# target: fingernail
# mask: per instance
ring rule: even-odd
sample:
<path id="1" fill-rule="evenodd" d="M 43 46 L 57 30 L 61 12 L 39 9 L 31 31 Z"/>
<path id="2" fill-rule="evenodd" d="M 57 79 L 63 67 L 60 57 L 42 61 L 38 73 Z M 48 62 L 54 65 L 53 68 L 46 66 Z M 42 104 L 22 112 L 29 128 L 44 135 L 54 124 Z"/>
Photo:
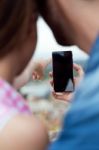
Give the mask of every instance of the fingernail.
<path id="1" fill-rule="evenodd" d="M 35 75 L 31 76 L 33 77 L 33 80 L 35 80 Z"/>

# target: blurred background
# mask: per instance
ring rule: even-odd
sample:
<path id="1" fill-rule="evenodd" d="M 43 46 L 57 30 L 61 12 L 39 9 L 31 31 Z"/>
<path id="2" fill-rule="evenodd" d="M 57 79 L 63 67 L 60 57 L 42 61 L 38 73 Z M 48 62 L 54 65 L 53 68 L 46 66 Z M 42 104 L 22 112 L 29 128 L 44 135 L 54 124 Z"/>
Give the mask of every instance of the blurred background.
<path id="1" fill-rule="evenodd" d="M 70 104 L 64 102 L 60 102 L 54 99 L 53 98 L 51 94 L 52 89 L 51 88 L 49 81 L 49 77 L 48 74 L 52 69 L 51 63 L 46 69 L 44 75 L 45 73 L 44 79 L 41 81 L 30 81 L 26 86 L 22 87 L 21 92 L 29 102 L 30 107 L 34 114 L 44 121 L 45 122 L 50 132 L 50 134 L 55 133 L 54 137 L 55 136 L 57 131 L 60 130 L 60 125 L 65 112 L 69 110 Z M 77 47 L 76 46 L 68 47 L 63 47 L 57 44 L 51 31 L 42 18 L 39 18 L 38 23 L 38 43 L 37 45 L 35 54 L 33 58 L 36 61 L 41 59 L 42 60 L 46 59 L 51 58 L 52 52 L 52 51 L 56 51 L 71 50 L 73 53 L 73 61 L 77 63 L 82 65 L 85 70 L 86 66 L 86 62 L 88 58 L 88 56 Z"/>

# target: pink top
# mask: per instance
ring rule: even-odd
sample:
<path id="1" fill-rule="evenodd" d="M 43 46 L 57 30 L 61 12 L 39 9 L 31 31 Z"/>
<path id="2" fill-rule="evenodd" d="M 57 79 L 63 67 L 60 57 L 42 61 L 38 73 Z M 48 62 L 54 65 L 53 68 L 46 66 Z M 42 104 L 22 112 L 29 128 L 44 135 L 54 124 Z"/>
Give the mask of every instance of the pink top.
<path id="1" fill-rule="evenodd" d="M 31 114 L 31 112 L 26 102 L 20 94 L 10 85 L 5 81 L 1 79 L 0 80 L 0 129 L 4 128 L 4 127 L 11 118 L 20 113 L 23 114 Z"/>

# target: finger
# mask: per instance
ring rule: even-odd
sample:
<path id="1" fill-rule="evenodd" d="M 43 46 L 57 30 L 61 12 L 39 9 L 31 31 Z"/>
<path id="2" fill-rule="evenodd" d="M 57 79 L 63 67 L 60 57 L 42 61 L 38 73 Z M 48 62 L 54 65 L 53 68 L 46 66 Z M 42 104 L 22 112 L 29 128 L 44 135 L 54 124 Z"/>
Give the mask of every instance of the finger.
<path id="1" fill-rule="evenodd" d="M 84 76 L 84 72 L 82 67 L 81 66 L 77 64 L 73 64 L 73 67 L 77 72 L 80 77 L 83 77 Z"/>
<path id="2" fill-rule="evenodd" d="M 68 97 L 70 96 L 66 97 L 63 95 L 61 96 L 53 94 L 53 95 L 55 99 L 67 102 L 70 102 L 71 100 L 72 99 Z"/>
<path id="3" fill-rule="evenodd" d="M 41 78 L 38 74 L 37 76 L 37 80 L 40 80 Z"/>
<path id="4" fill-rule="evenodd" d="M 58 93 L 54 91 L 53 92 L 53 93 L 59 96 L 66 95 L 72 94 L 70 93 L 72 92 L 67 92 L 59 93 L 58 91 Z"/>
<path id="5" fill-rule="evenodd" d="M 64 101 L 71 102 L 71 101 L 73 94 L 71 93 L 56 94 L 54 91 L 53 93 L 52 93 L 55 99 Z"/>
<path id="6" fill-rule="evenodd" d="M 40 80 L 41 78 L 41 76 L 36 73 L 38 72 L 33 72 L 32 76 L 33 80 Z"/>
<path id="7" fill-rule="evenodd" d="M 33 72 L 32 76 L 33 80 L 36 80 L 37 78 L 37 76 L 35 72 Z"/>
<path id="8" fill-rule="evenodd" d="M 55 99 L 60 100 L 64 100 L 63 95 L 58 95 L 54 92 L 52 92 L 52 96 L 53 95 Z"/>
<path id="9" fill-rule="evenodd" d="M 79 79 L 76 77 L 74 77 L 74 85 L 77 86 L 79 82 Z"/>
<path id="10" fill-rule="evenodd" d="M 54 84 L 53 80 L 50 81 L 50 82 L 50 83 L 53 88 Z"/>
<path id="11" fill-rule="evenodd" d="M 52 79 L 53 75 L 53 72 L 49 72 L 49 75 Z"/>

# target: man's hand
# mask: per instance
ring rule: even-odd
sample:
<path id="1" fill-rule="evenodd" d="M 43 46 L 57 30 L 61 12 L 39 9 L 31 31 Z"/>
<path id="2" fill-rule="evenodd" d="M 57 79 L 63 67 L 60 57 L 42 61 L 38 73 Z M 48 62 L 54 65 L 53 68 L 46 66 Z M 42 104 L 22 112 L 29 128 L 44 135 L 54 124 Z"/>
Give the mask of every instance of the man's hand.
<path id="1" fill-rule="evenodd" d="M 57 93 L 56 93 L 53 91 L 52 93 L 55 99 L 61 100 L 64 101 L 71 102 L 71 101 L 73 97 L 73 93 L 71 92 Z M 79 65 L 78 64 L 74 64 L 73 67 L 76 72 L 77 72 L 78 76 L 76 77 L 74 77 L 75 88 L 76 87 L 77 87 L 79 83 L 83 78 L 84 74 L 83 68 Z M 51 82 L 51 86 L 53 87 L 54 86 L 53 79 Z M 52 73 L 50 73 L 50 76 L 53 77 Z"/>

